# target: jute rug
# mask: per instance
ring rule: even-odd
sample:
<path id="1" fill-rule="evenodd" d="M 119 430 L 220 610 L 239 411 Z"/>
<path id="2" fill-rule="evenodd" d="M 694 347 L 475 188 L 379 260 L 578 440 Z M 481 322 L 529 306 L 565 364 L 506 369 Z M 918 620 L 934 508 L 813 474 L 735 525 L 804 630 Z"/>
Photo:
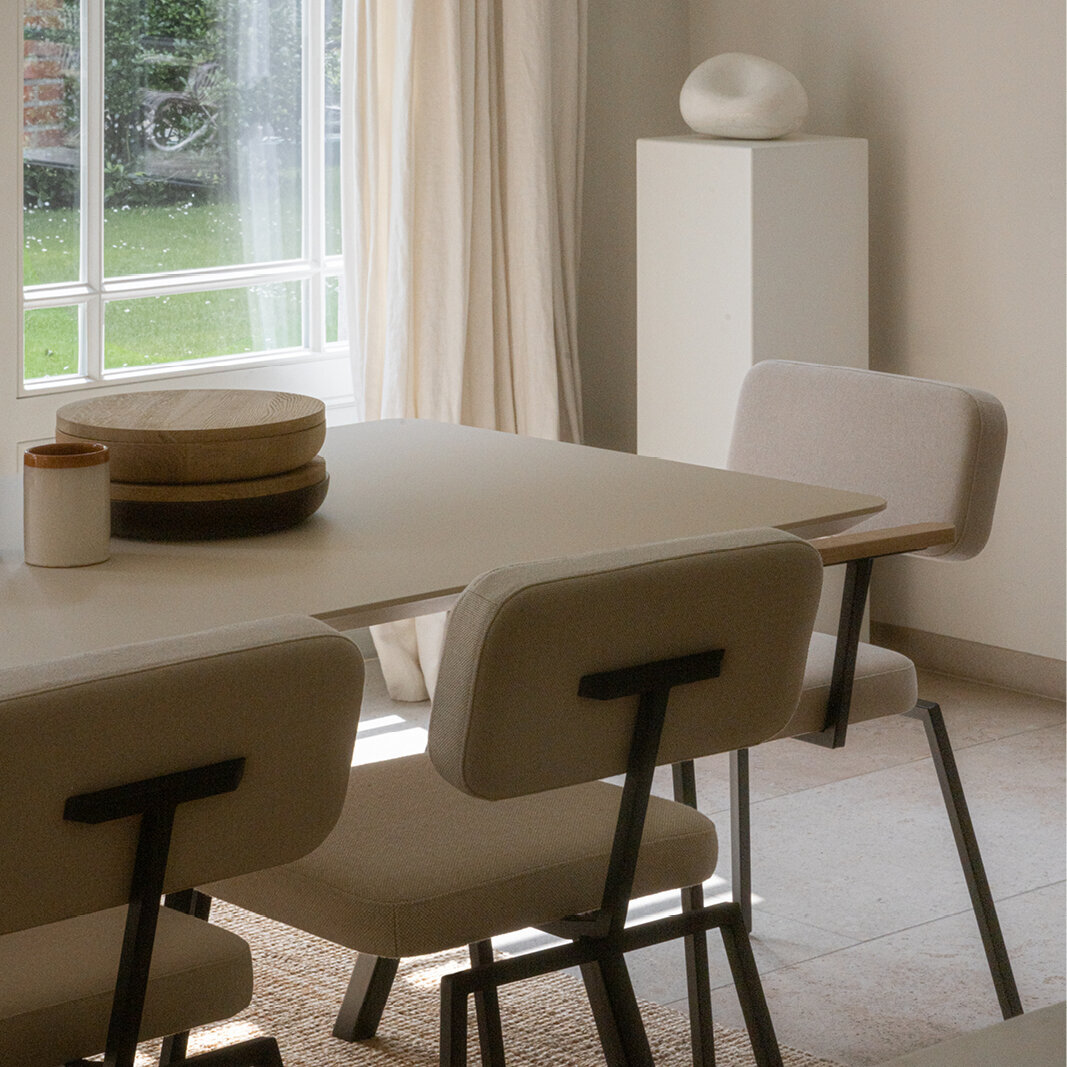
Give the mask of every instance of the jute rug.
<path id="1" fill-rule="evenodd" d="M 438 1062 L 437 1045 L 439 1013 L 438 984 L 441 974 L 466 966 L 465 950 L 403 961 L 375 1040 L 351 1044 L 332 1037 L 331 1030 L 356 958 L 352 952 L 218 901 L 212 908 L 212 920 L 239 933 L 252 946 L 256 992 L 253 1002 L 242 1014 L 222 1024 L 193 1032 L 190 1053 L 265 1034 L 276 1036 L 287 1067 L 434 1067 Z M 499 990 L 509 1067 L 601 1067 L 604 1062 L 581 981 L 563 973 L 517 983 Z M 691 1067 L 688 1022 L 684 1015 L 658 1005 L 642 1003 L 642 1011 L 657 1067 Z M 746 1034 L 716 1026 L 716 1055 L 718 1067 L 753 1067 Z M 826 1067 L 828 1062 L 802 1052 L 782 1048 L 785 1067 Z M 480 1064 L 472 997 L 470 1064 Z M 137 1066 L 151 1067 L 158 1043 L 144 1045 Z"/>

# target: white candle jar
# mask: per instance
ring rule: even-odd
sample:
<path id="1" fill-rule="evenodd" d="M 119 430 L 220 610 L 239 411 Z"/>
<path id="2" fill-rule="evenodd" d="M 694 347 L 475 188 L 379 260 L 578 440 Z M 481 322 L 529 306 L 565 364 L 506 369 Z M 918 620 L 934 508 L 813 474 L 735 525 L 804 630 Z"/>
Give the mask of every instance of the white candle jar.
<path id="1" fill-rule="evenodd" d="M 27 564 L 44 567 L 81 567 L 106 561 L 110 554 L 110 477 L 108 448 L 102 444 L 57 443 L 32 447 L 24 452 L 24 557 Z"/>

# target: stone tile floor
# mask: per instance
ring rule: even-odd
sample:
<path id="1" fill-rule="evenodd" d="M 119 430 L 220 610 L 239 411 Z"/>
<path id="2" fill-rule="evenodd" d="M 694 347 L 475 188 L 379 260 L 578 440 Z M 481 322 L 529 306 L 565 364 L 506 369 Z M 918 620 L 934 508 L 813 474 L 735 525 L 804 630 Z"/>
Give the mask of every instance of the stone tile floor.
<path id="1" fill-rule="evenodd" d="M 865 1067 L 995 1022 L 1000 1016 L 921 725 L 902 717 L 852 727 L 846 747 L 836 752 L 789 740 L 752 751 L 754 949 L 780 1041 L 851 1067 Z M 1065 999 L 1065 704 L 933 673 L 920 673 L 920 694 L 943 707 L 1025 1010 Z M 371 660 L 356 759 L 362 761 L 422 750 L 430 706 L 392 703 L 387 695 L 375 660 Z M 629 955 L 628 960 L 638 996 L 686 1011 L 682 947 L 668 944 Z M 728 767 L 726 756 L 705 759 L 697 766 L 700 808 L 715 818 L 720 836 L 720 871 L 706 886 L 706 899 L 730 897 Z M 743 1025 L 722 950 L 711 935 L 716 1020 L 735 1027 Z M 545 941 L 544 935 L 529 932 L 496 942 L 510 952 Z M 673 910 L 675 902 L 650 899 L 634 904 L 635 914 Z M 659 772 L 656 789 L 669 796 L 669 774 Z"/>

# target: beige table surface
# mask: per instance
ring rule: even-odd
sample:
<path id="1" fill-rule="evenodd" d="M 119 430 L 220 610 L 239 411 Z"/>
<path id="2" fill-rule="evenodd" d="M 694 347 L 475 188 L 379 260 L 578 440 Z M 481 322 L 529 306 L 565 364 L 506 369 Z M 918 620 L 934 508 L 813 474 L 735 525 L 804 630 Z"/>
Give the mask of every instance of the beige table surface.
<path id="1" fill-rule="evenodd" d="M 23 563 L 20 490 L 15 478 L 0 485 L 0 668 L 282 613 L 314 614 L 342 630 L 443 608 L 478 573 L 506 563 L 754 526 L 777 526 L 807 536 L 844 529 L 885 506 L 879 498 L 615 452 L 416 420 L 394 420 L 331 428 L 323 451 L 331 481 L 321 510 L 299 526 L 275 534 L 206 542 L 154 543 L 112 539 L 110 561 L 83 569 L 42 569 Z"/>

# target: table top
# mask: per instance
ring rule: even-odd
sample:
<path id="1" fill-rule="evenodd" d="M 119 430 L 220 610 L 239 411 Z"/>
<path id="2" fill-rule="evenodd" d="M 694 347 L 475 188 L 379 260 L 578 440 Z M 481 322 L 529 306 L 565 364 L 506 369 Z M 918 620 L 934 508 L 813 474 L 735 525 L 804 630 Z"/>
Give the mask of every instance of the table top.
<path id="1" fill-rule="evenodd" d="M 419 420 L 391 420 L 330 428 L 323 451 L 331 481 L 321 510 L 296 528 L 264 536 L 204 542 L 153 543 L 111 539 L 111 560 L 92 567 L 54 570 L 27 566 L 22 558 L 20 487 L 14 478 L 0 484 L 0 668 L 283 613 L 312 614 L 344 629 L 442 609 L 475 575 L 508 563 L 755 526 L 775 526 L 806 536 L 836 532 L 885 507 L 876 497 L 592 448 Z"/>

